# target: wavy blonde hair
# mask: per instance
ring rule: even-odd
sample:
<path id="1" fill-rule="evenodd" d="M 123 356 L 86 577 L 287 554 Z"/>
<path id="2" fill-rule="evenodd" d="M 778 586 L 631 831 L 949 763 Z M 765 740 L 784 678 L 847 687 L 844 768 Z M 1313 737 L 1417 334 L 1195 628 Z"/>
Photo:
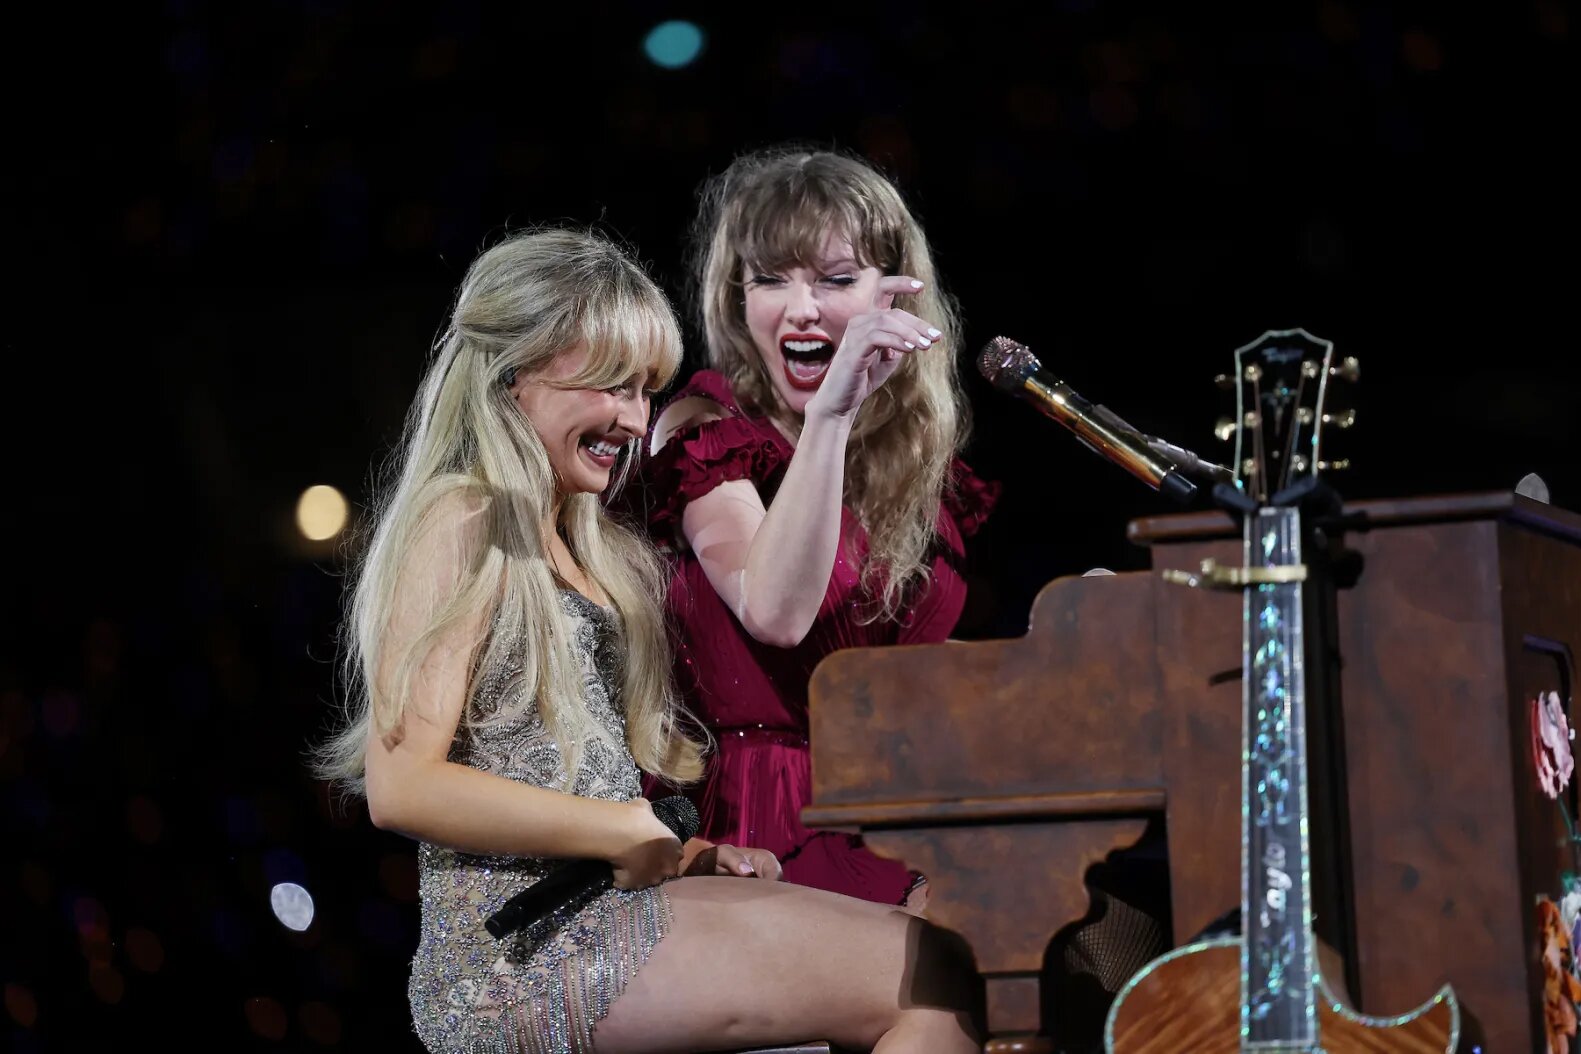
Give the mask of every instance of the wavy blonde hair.
<path id="1" fill-rule="evenodd" d="M 535 702 L 566 763 L 569 791 L 574 784 L 585 742 L 607 736 L 584 706 L 580 666 L 569 650 L 573 635 L 544 546 L 544 528 L 555 514 L 556 484 L 546 450 L 505 383 L 516 371 L 539 372 L 568 349 L 587 349 L 587 364 L 565 387 L 611 387 L 651 373 L 666 384 L 680 366 L 680 331 L 667 299 L 637 263 L 612 243 L 593 234 L 551 229 L 516 234 L 485 252 L 472 264 L 457 294 L 449 326 L 438 342 L 373 517 L 372 537 L 355 571 L 344 635 L 345 675 L 351 689 L 344 728 L 317 752 L 319 773 L 361 792 L 368 738 L 396 733 L 414 702 L 413 685 L 423 661 L 444 637 L 485 613 L 468 680 L 498 665 L 518 643 L 524 650 L 521 710 Z M 701 746 L 684 734 L 661 609 L 665 578 L 647 541 L 610 519 L 598 494 L 581 493 L 564 498 L 556 522 L 577 562 L 603 590 L 620 614 L 623 632 L 619 695 L 625 707 L 628 747 L 640 767 L 676 782 L 695 780 L 701 773 Z M 420 620 L 414 646 L 398 657 L 384 654 L 399 584 L 402 598 L 416 597 Z M 441 595 L 412 564 L 418 545 L 431 554 L 436 547 L 455 570 Z M 636 440 L 624 448 L 614 487 L 622 482 L 641 446 Z M 469 703 L 463 726 L 475 728 L 478 720 Z"/>
<path id="2" fill-rule="evenodd" d="M 916 314 L 943 332 L 930 350 L 905 356 L 891 378 L 860 407 L 846 449 L 844 497 L 867 531 L 870 546 L 862 581 L 877 602 L 876 619 L 899 618 L 911 590 L 927 582 L 935 540 L 939 502 L 951 480 L 951 461 L 966 439 L 970 421 L 956 362 L 962 334 L 956 302 L 941 288 L 925 235 L 894 185 L 865 161 L 844 154 L 793 147 L 772 148 L 742 156 L 704 185 L 694 236 L 693 293 L 712 366 L 728 379 L 738 399 L 751 413 L 783 414 L 765 363 L 745 321 L 743 275 L 747 271 L 814 265 L 830 230 L 848 239 L 860 266 L 874 266 L 887 275 L 906 274 L 926 283 L 920 295 L 894 297 L 894 306 Z"/>

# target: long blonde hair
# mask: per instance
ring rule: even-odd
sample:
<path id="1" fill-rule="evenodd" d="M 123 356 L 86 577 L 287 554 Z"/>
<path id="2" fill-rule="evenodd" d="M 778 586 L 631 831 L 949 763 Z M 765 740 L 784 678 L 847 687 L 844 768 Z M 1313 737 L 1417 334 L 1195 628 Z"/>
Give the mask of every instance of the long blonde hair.
<path id="1" fill-rule="evenodd" d="M 889 380 L 862 404 L 852 429 L 845 456 L 844 497 L 868 533 L 869 549 L 862 579 L 877 602 L 877 619 L 899 618 L 911 589 L 927 581 L 936 532 L 939 501 L 949 485 L 952 459 L 964 442 L 970 423 L 956 363 L 962 328 L 954 300 L 941 289 L 925 235 L 893 184 L 863 160 L 833 152 L 777 147 L 738 157 L 724 172 L 705 183 L 694 236 L 693 291 L 712 366 L 728 379 L 738 399 L 750 412 L 771 415 L 781 412 L 772 380 L 745 324 L 743 270 L 777 270 L 792 265 L 812 266 L 830 230 L 847 237 L 860 265 L 917 278 L 926 283 L 920 295 L 894 297 L 894 306 L 913 312 L 943 331 L 930 350 L 906 356 Z"/>
<path id="2" fill-rule="evenodd" d="M 408 420 L 391 479 L 374 511 L 374 528 L 353 580 L 344 651 L 349 696 L 344 728 L 319 750 L 318 772 L 360 792 L 369 737 L 397 733 L 414 702 L 412 685 L 424 660 L 446 634 L 484 614 L 469 679 L 505 660 L 514 647 L 522 648 L 522 708 L 535 703 L 566 764 L 568 792 L 574 785 L 584 743 L 605 734 L 586 709 L 579 665 L 568 649 L 573 637 L 544 546 L 544 528 L 555 514 L 556 484 L 544 445 L 512 397 L 506 381 L 519 370 L 534 374 L 567 350 L 586 348 L 587 366 L 563 386 L 609 387 L 653 372 L 666 384 L 679 366 L 682 339 L 667 298 L 635 262 L 609 241 L 587 233 L 552 229 L 516 234 L 485 252 L 469 268 Z M 682 733 L 661 609 L 665 579 L 648 543 L 607 516 L 599 495 L 584 493 L 564 498 L 556 525 L 578 563 L 611 600 L 623 623 L 619 699 L 624 703 L 629 750 L 642 768 L 679 783 L 701 775 L 701 747 Z M 385 655 L 399 583 L 403 599 L 417 595 L 420 630 L 405 655 Z M 423 595 L 425 576 L 408 564 L 417 546 L 431 553 L 437 543 L 456 573 L 444 595 Z M 628 471 L 641 446 L 635 441 L 623 449 L 621 469 Z M 468 705 L 464 728 L 476 718 Z"/>

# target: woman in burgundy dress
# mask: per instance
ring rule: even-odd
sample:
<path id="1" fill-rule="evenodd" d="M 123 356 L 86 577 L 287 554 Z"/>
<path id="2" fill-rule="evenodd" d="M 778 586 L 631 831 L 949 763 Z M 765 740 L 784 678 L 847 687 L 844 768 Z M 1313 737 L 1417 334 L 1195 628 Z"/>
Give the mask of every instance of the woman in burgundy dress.
<path id="1" fill-rule="evenodd" d="M 692 789 L 707 840 L 767 848 L 781 859 L 786 880 L 921 911 L 927 891 L 921 875 L 867 850 L 856 836 L 803 828 L 798 814 L 809 801 L 808 682 L 815 665 L 838 648 L 944 641 L 962 612 L 966 589 L 959 567 L 965 540 L 986 517 L 998 489 L 975 478 L 955 456 L 966 434 L 966 413 L 955 360 L 961 328 L 952 303 L 939 287 L 924 234 L 893 186 L 866 163 L 840 154 L 777 149 L 741 157 L 705 188 L 697 231 L 696 278 L 710 364 L 681 389 L 655 421 L 647 464 L 647 518 L 656 541 L 676 555 L 669 597 L 679 689 L 718 742 L 705 781 Z"/>

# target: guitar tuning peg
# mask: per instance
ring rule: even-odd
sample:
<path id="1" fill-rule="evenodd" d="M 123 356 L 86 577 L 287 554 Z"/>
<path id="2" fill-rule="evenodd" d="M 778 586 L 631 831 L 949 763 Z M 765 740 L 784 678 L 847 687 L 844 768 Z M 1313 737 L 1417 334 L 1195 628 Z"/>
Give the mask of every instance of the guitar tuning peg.
<path id="1" fill-rule="evenodd" d="M 1351 463 L 1349 459 L 1337 459 L 1332 461 L 1319 461 L 1316 466 L 1320 472 L 1327 471 L 1342 471 L 1351 468 Z"/>
<path id="2" fill-rule="evenodd" d="M 1220 417 L 1214 425 L 1213 432 L 1217 439 L 1227 442 L 1233 437 L 1236 431 L 1236 423 L 1229 417 Z"/>
<path id="3" fill-rule="evenodd" d="M 1325 425 L 1331 425 L 1337 429 L 1348 429 L 1354 426 L 1357 412 L 1353 409 L 1349 409 L 1336 414 L 1325 413 L 1322 420 Z"/>
<path id="4" fill-rule="evenodd" d="M 1214 377 L 1214 382 L 1220 389 L 1231 390 L 1235 388 L 1237 383 L 1236 379 L 1228 374 L 1219 374 Z"/>
<path id="5" fill-rule="evenodd" d="M 1351 382 L 1356 382 L 1359 378 L 1359 360 L 1352 355 L 1344 358 L 1339 366 L 1330 366 L 1329 375 Z"/>

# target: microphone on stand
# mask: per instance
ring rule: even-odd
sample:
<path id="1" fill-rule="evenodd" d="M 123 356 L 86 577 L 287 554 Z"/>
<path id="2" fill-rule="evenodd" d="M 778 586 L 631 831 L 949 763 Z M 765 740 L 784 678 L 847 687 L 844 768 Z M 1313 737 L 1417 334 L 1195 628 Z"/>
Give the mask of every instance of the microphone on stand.
<path id="1" fill-rule="evenodd" d="M 1227 467 L 1206 460 L 1193 452 L 1161 438 L 1142 433 L 1100 404 L 1093 407 L 1093 413 L 1118 430 L 1128 432 L 1176 466 L 1181 471 L 1210 482 L 1223 482 L 1234 487 L 1236 480 L 1235 473 Z"/>
<path id="2" fill-rule="evenodd" d="M 1081 442 L 1159 491 L 1182 504 L 1189 502 L 1197 489 L 1168 458 L 1153 449 L 1142 435 L 1108 411 L 1092 405 L 1047 371 L 1028 347 L 1002 335 L 991 340 L 979 356 L 978 367 L 983 376 L 1000 389 L 1028 401 L 1046 415 L 1073 432 Z"/>
<path id="3" fill-rule="evenodd" d="M 498 911 L 485 920 L 485 927 L 492 936 L 498 938 L 539 921 L 570 904 L 583 902 L 613 886 L 613 867 L 608 861 L 581 859 L 568 862 L 509 899 Z M 684 797 L 677 795 L 651 802 L 654 815 L 683 843 L 695 836 L 701 822 L 694 804 Z"/>
<path id="4" fill-rule="evenodd" d="M 1191 451 L 1157 437 L 1142 435 L 1143 440 L 1153 449 L 1175 462 L 1182 471 L 1195 475 L 1202 479 L 1216 483 L 1224 483 L 1234 487 L 1236 483 L 1236 474 L 1228 467 L 1208 461 Z"/>

